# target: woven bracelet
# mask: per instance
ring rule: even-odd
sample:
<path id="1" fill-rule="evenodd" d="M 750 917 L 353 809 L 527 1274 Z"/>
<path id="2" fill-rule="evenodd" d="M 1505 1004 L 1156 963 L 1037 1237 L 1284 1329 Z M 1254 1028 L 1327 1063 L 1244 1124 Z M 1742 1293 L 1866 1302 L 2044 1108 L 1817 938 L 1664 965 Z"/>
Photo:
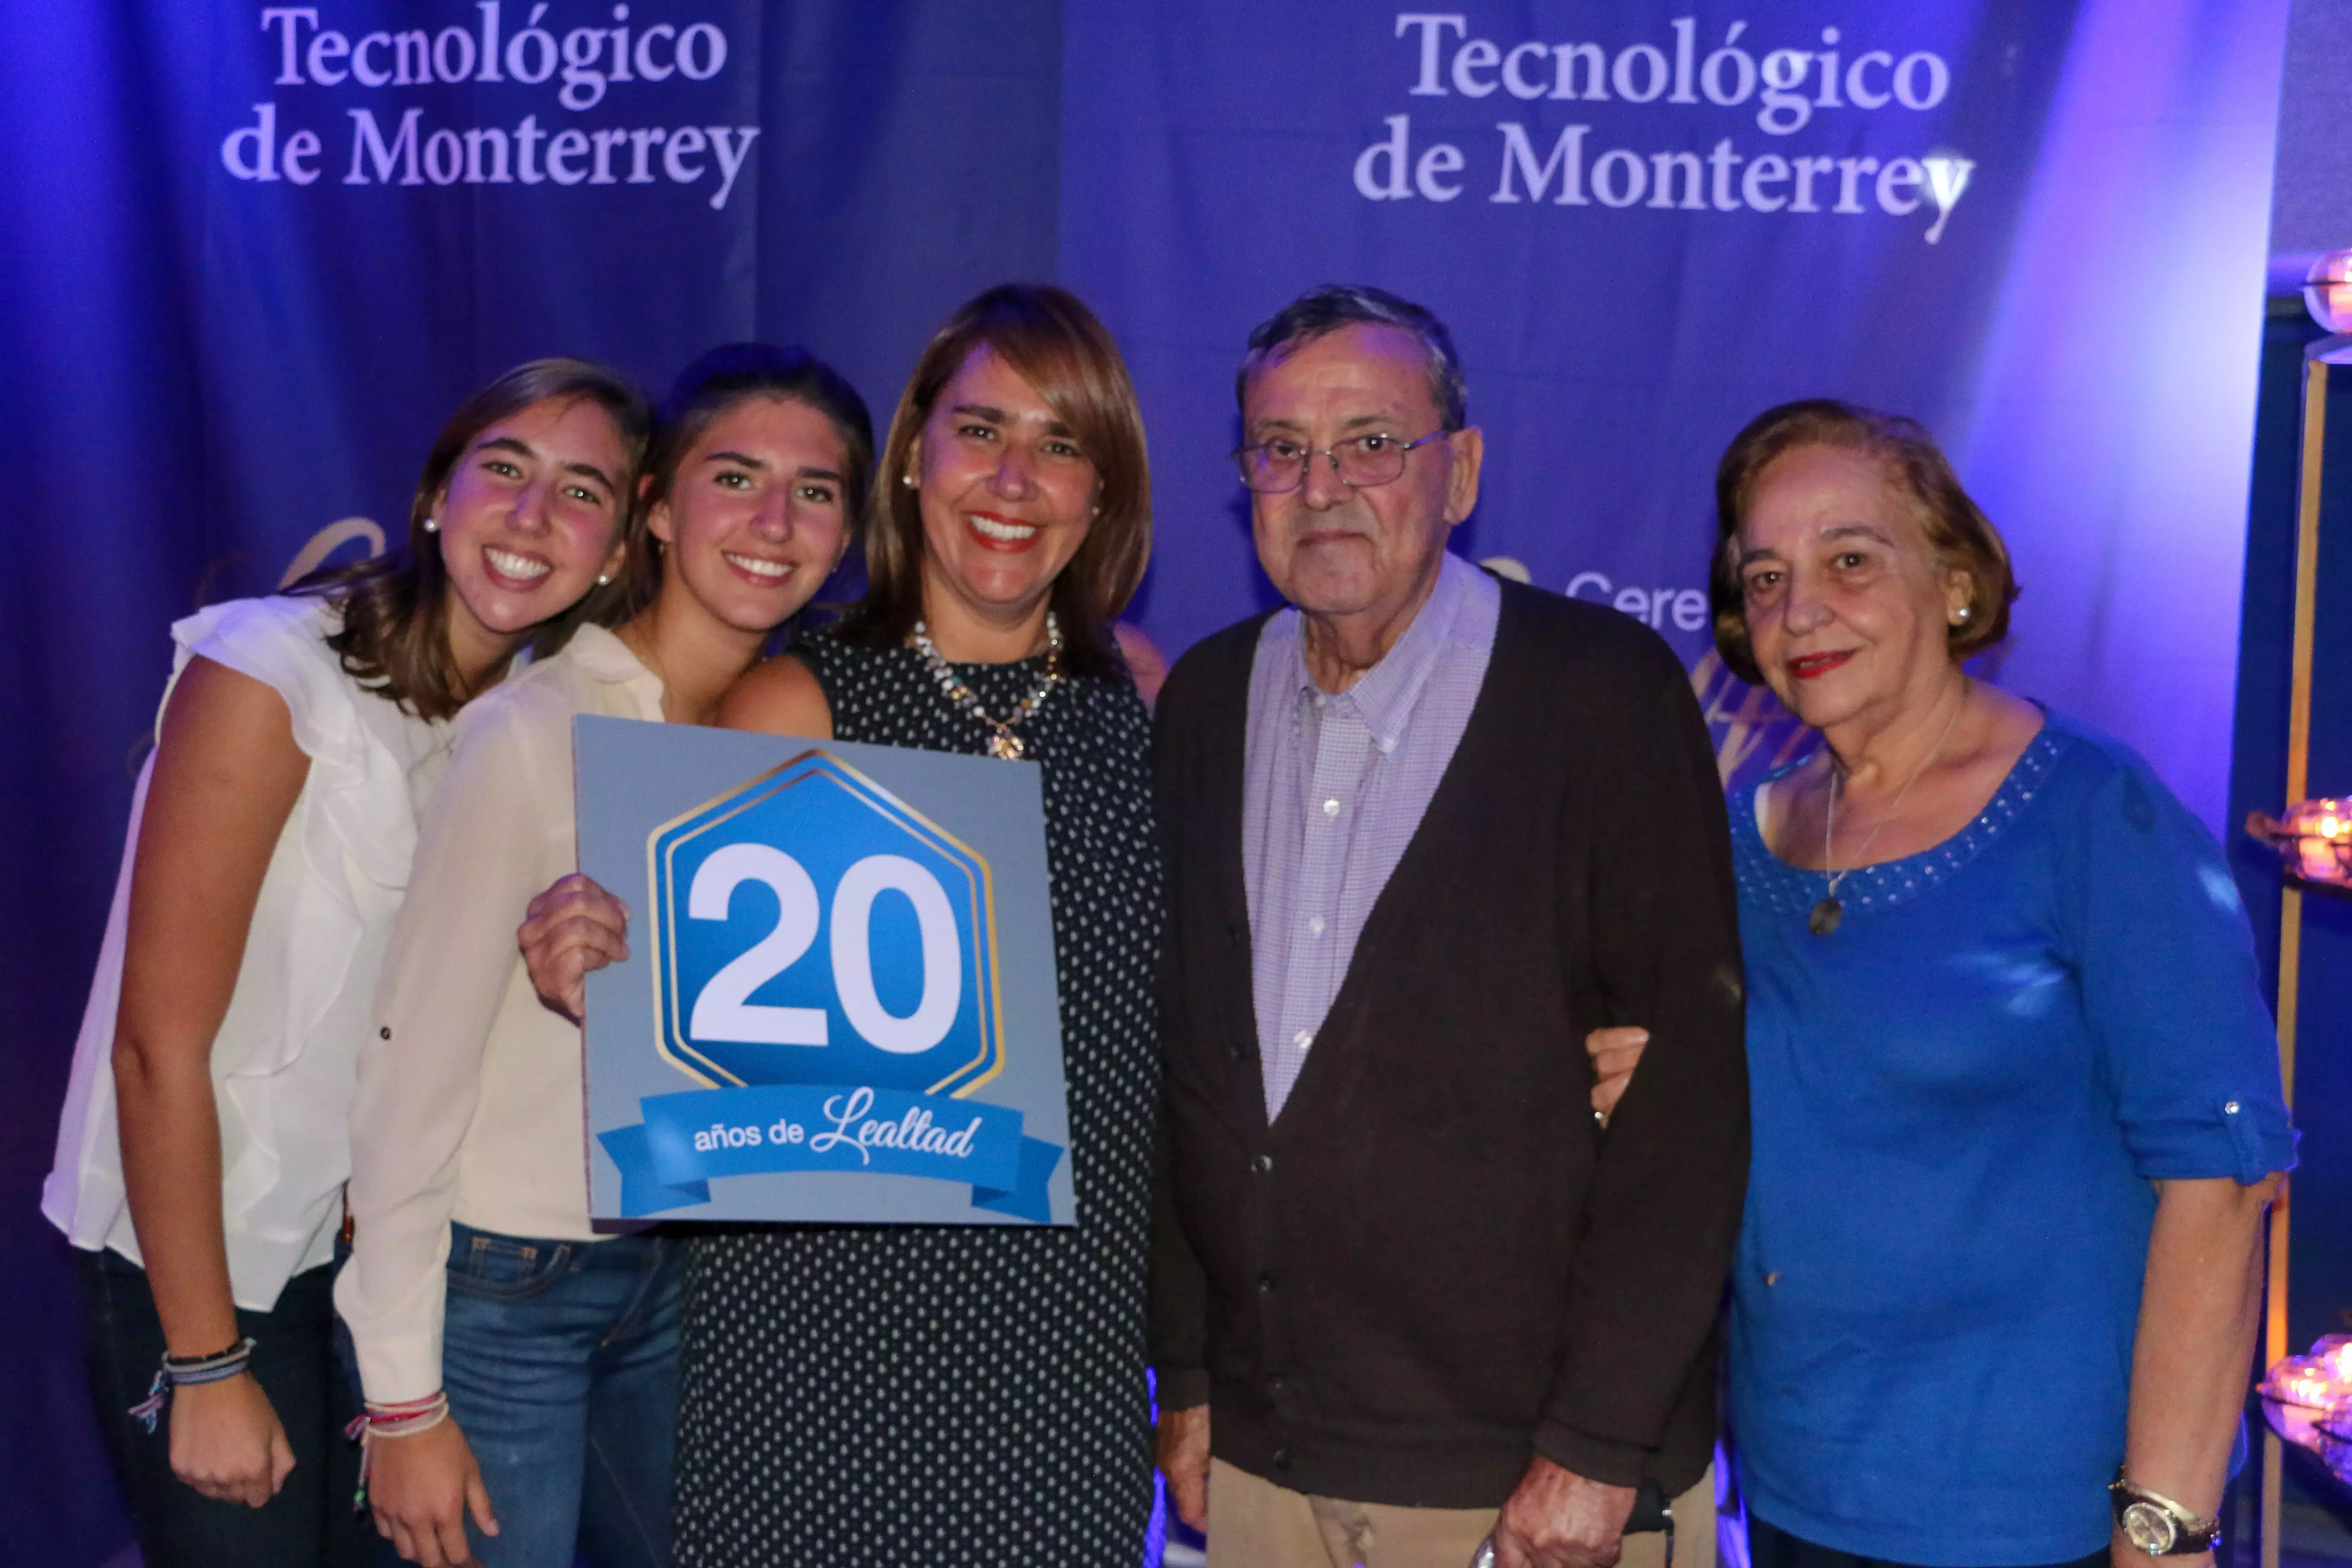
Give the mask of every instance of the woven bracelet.
<path id="1" fill-rule="evenodd" d="M 416 1434 L 432 1428 L 448 1418 L 450 1409 L 445 1391 L 421 1400 L 395 1403 L 367 1402 L 362 1414 L 352 1421 L 345 1429 L 346 1438 L 362 1445 L 358 1483 L 353 1499 L 354 1511 L 365 1511 L 373 1440 L 379 1437 L 399 1437 Z"/>
<path id="2" fill-rule="evenodd" d="M 147 1398 L 128 1412 L 142 1421 L 150 1435 L 155 1432 L 174 1387 L 225 1381 L 247 1371 L 257 1342 L 247 1336 L 226 1351 L 200 1357 L 178 1358 L 164 1353 Z"/>

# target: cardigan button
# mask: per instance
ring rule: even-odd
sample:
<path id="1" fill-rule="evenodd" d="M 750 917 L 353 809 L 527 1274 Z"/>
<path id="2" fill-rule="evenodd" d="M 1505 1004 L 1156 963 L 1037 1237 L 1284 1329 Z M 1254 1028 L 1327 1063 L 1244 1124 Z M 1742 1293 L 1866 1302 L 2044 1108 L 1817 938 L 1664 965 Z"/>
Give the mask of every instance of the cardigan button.
<path id="1" fill-rule="evenodd" d="M 1276 1289 L 1275 1276 L 1270 1272 L 1261 1272 L 1256 1279 L 1256 1289 L 1261 1295 L 1271 1294 Z"/>
<path id="2" fill-rule="evenodd" d="M 1285 1389 L 1286 1382 L 1283 1374 L 1276 1373 L 1269 1375 L 1266 1380 L 1266 1386 L 1269 1395 L 1279 1396 Z"/>
<path id="3" fill-rule="evenodd" d="M 1277 1447 L 1271 1457 L 1272 1467 L 1278 1471 L 1286 1472 L 1291 1468 L 1292 1461 L 1290 1454 L 1286 1447 Z"/>
<path id="4" fill-rule="evenodd" d="M 1274 1164 L 1270 1154 L 1261 1153 L 1253 1159 L 1250 1168 L 1255 1173 L 1262 1175 L 1269 1173 Z"/>

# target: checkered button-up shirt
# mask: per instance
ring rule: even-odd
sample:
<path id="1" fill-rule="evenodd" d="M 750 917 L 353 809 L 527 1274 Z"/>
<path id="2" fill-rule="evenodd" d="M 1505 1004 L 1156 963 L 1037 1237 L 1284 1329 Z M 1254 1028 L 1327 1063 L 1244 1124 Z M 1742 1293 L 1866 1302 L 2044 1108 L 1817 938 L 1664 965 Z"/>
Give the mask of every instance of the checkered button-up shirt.
<path id="1" fill-rule="evenodd" d="M 1299 614 L 1287 608 L 1267 620 L 1255 652 L 1249 691 L 1243 860 L 1253 940 L 1253 987 L 1268 1121 L 1279 1116 L 1339 991 L 1367 919 L 1420 824 L 1466 727 L 1492 653 L 1499 614 L 1500 590 L 1483 572 L 1449 552 L 1431 597 L 1387 655 L 1342 693 L 1325 694 L 1307 670 Z"/>

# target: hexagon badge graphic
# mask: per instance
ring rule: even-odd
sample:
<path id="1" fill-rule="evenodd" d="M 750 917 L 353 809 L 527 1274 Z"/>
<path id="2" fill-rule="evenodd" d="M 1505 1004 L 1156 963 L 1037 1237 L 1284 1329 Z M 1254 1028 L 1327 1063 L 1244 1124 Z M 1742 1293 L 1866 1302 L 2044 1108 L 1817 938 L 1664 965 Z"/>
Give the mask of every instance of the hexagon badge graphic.
<path id="1" fill-rule="evenodd" d="M 647 839 L 657 1051 L 672 1065 L 702 1085 L 860 1084 L 961 1097 L 987 1083 L 1004 1065 L 993 897 L 987 860 L 856 769 L 823 750 L 812 750 L 656 829 Z"/>

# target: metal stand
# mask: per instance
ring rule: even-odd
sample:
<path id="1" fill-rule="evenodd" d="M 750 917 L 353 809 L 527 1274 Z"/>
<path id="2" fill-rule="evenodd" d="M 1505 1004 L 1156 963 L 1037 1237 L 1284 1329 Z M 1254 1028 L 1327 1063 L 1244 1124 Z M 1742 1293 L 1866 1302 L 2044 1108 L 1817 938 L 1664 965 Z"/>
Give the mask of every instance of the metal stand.
<path id="1" fill-rule="evenodd" d="M 2305 348 L 2299 454 L 2299 499 L 2285 797 L 2291 803 L 2307 796 L 2319 536 L 2329 366 L 2352 362 L 2352 334 L 2337 334 L 2314 342 Z M 2282 883 L 2276 1017 L 2284 1094 L 2290 1113 L 2294 1106 L 2303 892 L 2291 876 Z M 2283 1183 L 2269 1218 L 2264 1367 L 2274 1364 L 2289 1353 L 2287 1302 L 2292 1177 Z M 2259 1533 L 2259 1568 L 2279 1568 L 2283 1444 L 2274 1432 L 2263 1433 Z"/>

